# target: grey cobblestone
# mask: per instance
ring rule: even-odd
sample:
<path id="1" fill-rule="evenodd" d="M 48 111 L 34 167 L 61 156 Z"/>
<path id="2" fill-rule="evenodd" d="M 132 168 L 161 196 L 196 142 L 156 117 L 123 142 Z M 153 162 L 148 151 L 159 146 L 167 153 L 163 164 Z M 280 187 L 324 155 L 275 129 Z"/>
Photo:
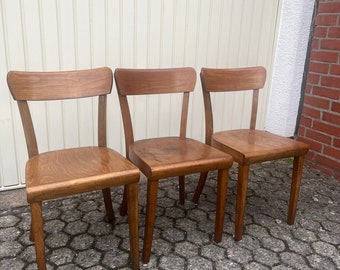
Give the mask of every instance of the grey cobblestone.
<path id="1" fill-rule="evenodd" d="M 7 241 L 0 243 L 0 257 L 2 258 L 7 257 L 11 258 L 15 257 L 19 254 L 22 249 L 22 245 L 20 243 L 13 241 Z"/>
<path id="2" fill-rule="evenodd" d="M 313 254 L 313 255 L 307 257 L 308 261 L 309 261 L 310 265 L 316 269 L 321 269 L 326 270 L 337 269 L 333 263 L 332 263 L 330 259 L 323 257 L 317 254 Z"/>
<path id="3" fill-rule="evenodd" d="M 282 262 L 293 268 L 291 269 L 302 269 L 300 270 L 307 269 L 311 269 L 306 263 L 306 261 L 303 256 L 300 255 L 292 252 L 285 252 L 280 254 Z"/>
<path id="4" fill-rule="evenodd" d="M 45 243 L 48 247 L 52 248 L 56 248 L 66 246 L 67 242 L 69 241 L 69 237 L 67 234 L 60 232 L 56 233 L 54 233 L 47 236 L 45 240 Z"/>
<path id="5" fill-rule="evenodd" d="M 76 255 L 75 251 L 65 247 L 61 248 L 53 250 L 49 258 L 49 260 L 58 266 L 68 263 L 71 263 L 76 256 Z"/>
<path id="6" fill-rule="evenodd" d="M 270 268 L 263 265 L 259 263 L 255 262 L 252 262 L 247 265 L 245 267 L 246 270 L 265 270 L 270 269 Z"/>
<path id="7" fill-rule="evenodd" d="M 183 206 L 178 203 L 177 179 L 165 179 L 160 181 L 154 237 L 150 262 L 146 265 L 140 264 L 142 270 L 151 269 L 178 270 L 182 269 L 253 270 L 272 269 L 277 270 L 300 269 L 340 269 L 340 183 L 335 181 L 315 170 L 304 168 L 303 177 L 295 225 L 290 226 L 286 223 L 291 172 L 292 164 L 283 160 L 251 166 L 243 239 L 237 243 L 232 237 L 234 229 L 237 168 L 233 167 L 230 172 L 223 237 L 221 243 L 215 243 L 213 239 L 215 212 L 216 172 L 210 172 L 198 206 L 190 201 L 197 183 L 198 175 L 187 176 L 186 181 L 187 200 Z M 116 269 L 130 269 L 129 248 L 129 236 L 127 218 L 119 216 L 118 211 L 123 189 L 112 189 L 113 206 L 116 213 L 116 221 L 114 226 L 106 222 L 104 206 L 101 191 L 93 192 L 43 203 L 43 210 L 47 265 L 47 269 L 68 270 L 88 269 L 93 270 Z M 12 208 L 0 209 L 0 269 L 19 270 L 36 270 L 34 244 L 29 240 L 30 214 L 27 204 L 20 206 L 16 205 Z M 144 230 L 146 183 L 141 180 L 139 195 L 139 224 L 140 248 L 142 249 Z"/>
<path id="8" fill-rule="evenodd" d="M 160 263 L 159 265 L 160 269 L 184 269 L 185 265 L 185 259 L 182 258 L 178 256 L 172 255 L 170 256 L 162 256 L 160 259 Z"/>
<path id="9" fill-rule="evenodd" d="M 11 227 L 9 226 L 14 226 L 21 220 L 17 217 L 12 215 L 7 215 L 9 216 L 4 216 L 0 217 L 0 227 L 2 228 Z"/>
<path id="10" fill-rule="evenodd" d="M 25 263 L 21 260 L 17 258 L 12 258 L 14 259 L 5 259 L 1 260 L 0 265 L 0 269 L 15 270 L 17 270 L 24 269 Z"/>
<path id="11" fill-rule="evenodd" d="M 32 263 L 33 261 L 34 263 L 36 258 L 35 255 L 35 250 L 33 245 L 31 245 L 27 247 L 23 250 L 24 251 L 19 254 L 21 255 L 19 255 L 22 260 Z"/>
<path id="12" fill-rule="evenodd" d="M 176 245 L 175 248 L 176 253 L 187 258 L 193 257 L 197 255 L 198 255 L 198 246 L 190 242 L 186 241 L 187 242 L 181 242 Z"/>
<path id="13" fill-rule="evenodd" d="M 197 256 L 195 257 L 189 258 L 188 263 L 188 269 L 191 270 L 212 270 L 213 268 L 213 263 L 207 259 L 206 259 L 202 257 Z"/>
<path id="14" fill-rule="evenodd" d="M 77 258 L 75 260 L 76 264 L 84 268 L 87 268 L 93 266 L 98 265 L 101 257 L 101 254 L 98 252 L 92 249 L 88 250 L 82 251 L 77 254 Z"/>
<path id="15" fill-rule="evenodd" d="M 91 235 L 86 234 L 82 234 L 75 237 L 74 238 L 70 244 L 70 246 L 76 250 L 84 250 L 88 249 L 93 245 L 94 239 Z"/>

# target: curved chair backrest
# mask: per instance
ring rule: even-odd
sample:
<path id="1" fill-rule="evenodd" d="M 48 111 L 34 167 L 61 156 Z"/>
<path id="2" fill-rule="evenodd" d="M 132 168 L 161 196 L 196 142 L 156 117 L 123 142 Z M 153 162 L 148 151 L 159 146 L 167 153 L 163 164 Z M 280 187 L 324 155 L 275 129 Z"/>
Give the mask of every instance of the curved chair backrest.
<path id="1" fill-rule="evenodd" d="M 266 78 L 266 68 L 259 66 L 255 67 L 237 68 L 213 69 L 215 68 L 202 68 L 200 74 L 203 93 L 205 107 L 206 131 L 206 142 L 210 142 L 210 139 L 213 132 L 213 121 L 210 92 L 225 92 L 249 90 L 253 90 L 252 110 L 251 113 L 250 129 L 255 129 L 258 104 L 258 95 L 259 89 L 263 88 Z"/>
<path id="2" fill-rule="evenodd" d="M 127 97 L 129 95 L 143 95 L 158 94 L 179 93 L 183 93 L 182 111 L 181 115 L 180 136 L 185 137 L 186 135 L 187 118 L 189 99 L 189 93 L 194 90 L 196 82 L 196 72 L 193 68 L 187 67 L 182 68 L 154 69 L 124 69 L 120 68 L 116 69 L 114 75 L 120 103 L 124 127 L 126 146 L 126 153 L 128 153 L 129 145 L 134 142 L 132 122 Z"/>
<path id="3" fill-rule="evenodd" d="M 33 72 L 11 71 L 8 73 L 7 78 L 8 84 L 13 97 L 16 100 L 24 100 L 28 101 L 39 100 L 56 100 L 76 98 L 95 96 L 108 94 L 111 92 L 112 84 L 112 71 L 107 67 L 94 69 L 74 71 L 48 72 Z"/>
<path id="4" fill-rule="evenodd" d="M 8 85 L 12 95 L 18 104 L 24 130 L 29 157 L 36 155 L 39 153 L 31 115 L 27 101 L 36 101 L 59 100 L 99 96 L 98 115 L 98 142 L 99 146 L 106 146 L 106 96 L 111 92 L 113 79 L 111 68 L 104 67 L 94 69 L 74 71 L 48 72 L 32 72 L 10 71 L 7 76 Z"/>

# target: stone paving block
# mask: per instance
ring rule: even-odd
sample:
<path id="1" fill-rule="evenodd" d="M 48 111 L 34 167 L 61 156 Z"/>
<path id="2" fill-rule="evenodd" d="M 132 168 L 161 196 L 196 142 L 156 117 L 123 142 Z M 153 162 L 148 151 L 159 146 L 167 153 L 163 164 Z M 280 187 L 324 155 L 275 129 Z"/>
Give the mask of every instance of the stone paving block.
<path id="1" fill-rule="evenodd" d="M 196 256 L 188 259 L 188 264 L 187 269 L 192 270 L 212 270 L 213 268 L 213 263 L 207 259 L 205 258 Z"/>
<path id="2" fill-rule="evenodd" d="M 88 227 L 90 225 L 82 221 L 75 221 L 73 222 L 68 223 L 64 229 L 65 232 L 71 235 L 75 235 L 79 234 L 84 233 L 86 232 Z"/>
<path id="3" fill-rule="evenodd" d="M 210 260 L 211 261 L 217 261 L 222 260 L 225 256 L 225 250 L 222 248 L 214 244 L 211 244 L 204 246 L 201 251 L 201 255 Z"/>
<path id="4" fill-rule="evenodd" d="M 267 250 L 263 248 L 259 248 L 254 250 L 254 260 L 260 264 L 272 267 L 280 262 L 278 257 L 277 254 L 272 251 Z"/>
<path id="5" fill-rule="evenodd" d="M 13 270 L 19 270 L 24 269 L 25 263 L 21 260 L 17 258 L 12 258 L 14 259 L 4 259 L 0 261 L 0 269 Z"/>
<path id="6" fill-rule="evenodd" d="M 262 239 L 261 237 L 261 242 L 264 248 L 266 248 L 273 251 L 277 253 L 284 251 L 286 247 L 285 246 L 284 241 L 281 240 L 273 237 L 263 237 Z"/>
<path id="7" fill-rule="evenodd" d="M 247 270 L 265 270 L 270 269 L 270 268 L 263 265 L 259 263 L 255 262 L 252 262 L 248 264 L 245 268 Z"/>
<path id="8" fill-rule="evenodd" d="M 92 235 L 85 234 L 81 234 L 74 237 L 70 244 L 71 247 L 76 250 L 85 250 L 91 248 L 94 242 L 94 237 L 90 236 Z"/>
<path id="9" fill-rule="evenodd" d="M 29 245 L 31 246 L 28 246 L 20 253 L 19 258 L 20 258 L 24 261 L 31 263 L 35 262 L 36 261 L 36 257 L 34 245 Z"/>
<path id="10" fill-rule="evenodd" d="M 199 246 L 187 241 L 185 241 L 183 242 L 178 243 L 175 245 L 175 249 L 176 253 L 184 257 L 188 258 L 196 256 L 199 254 Z"/>
<path id="11" fill-rule="evenodd" d="M 106 267 L 109 269 L 113 269 L 121 267 L 128 264 L 129 262 L 129 254 L 120 250 L 113 250 L 115 251 L 110 251 L 105 253 L 102 262 L 104 267 Z"/>
<path id="12" fill-rule="evenodd" d="M 236 246 L 232 249 L 228 249 L 227 252 L 227 256 L 232 260 L 240 264 L 247 264 L 251 262 L 253 258 L 252 256 L 252 252 L 245 248 L 238 246 Z"/>
<path id="13" fill-rule="evenodd" d="M 58 266 L 64 265 L 64 264 L 73 262 L 74 258 L 76 258 L 77 253 L 69 248 L 65 247 L 61 247 L 63 248 L 54 249 L 50 255 L 48 257 L 51 262 Z"/>
<path id="14" fill-rule="evenodd" d="M 84 251 L 79 251 L 81 252 L 77 253 L 75 261 L 77 264 L 83 268 L 88 268 L 92 266 L 98 265 L 100 261 L 101 257 L 101 253 L 93 249 L 88 249 Z"/>
<path id="15" fill-rule="evenodd" d="M 0 258 L 12 258 L 18 256 L 18 254 L 22 251 L 23 247 L 20 243 L 13 241 L 6 241 L 0 243 Z"/>
<path id="16" fill-rule="evenodd" d="M 333 263 L 332 264 L 331 259 L 323 257 L 317 254 L 313 254 L 309 256 L 308 255 L 307 259 L 312 267 L 316 269 L 325 270 L 332 270 L 337 269 Z"/>
<path id="17" fill-rule="evenodd" d="M 225 259 L 217 261 L 215 269 L 224 270 L 239 270 L 244 269 L 242 266 L 237 263 L 231 260 L 225 258 Z"/>
<path id="18" fill-rule="evenodd" d="M 4 216 L 0 217 L 0 227 L 3 228 L 14 226 L 21 220 L 17 217 L 13 215 L 7 215 L 9 216 Z"/>
<path id="19" fill-rule="evenodd" d="M 178 256 L 172 255 L 170 256 L 163 256 L 160 258 L 160 262 L 159 265 L 160 269 L 181 269 L 185 269 L 185 259 Z"/>
<path id="20" fill-rule="evenodd" d="M 293 268 L 293 269 L 297 269 L 301 270 L 306 269 L 310 269 L 310 268 L 307 263 L 305 258 L 301 255 L 291 252 L 284 252 L 280 254 L 281 260 L 283 263 Z"/>
<path id="21" fill-rule="evenodd" d="M 52 234 L 51 234 L 46 237 L 45 240 L 45 245 L 51 248 L 57 248 L 61 247 L 66 246 L 69 240 L 69 236 L 66 234 L 62 232 L 57 232 Z"/>

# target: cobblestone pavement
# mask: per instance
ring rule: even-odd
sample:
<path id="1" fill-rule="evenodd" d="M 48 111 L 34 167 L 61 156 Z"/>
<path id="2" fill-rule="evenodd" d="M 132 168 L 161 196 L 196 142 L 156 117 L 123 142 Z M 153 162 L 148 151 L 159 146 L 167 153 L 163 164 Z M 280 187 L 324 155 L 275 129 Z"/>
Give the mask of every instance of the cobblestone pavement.
<path id="1" fill-rule="evenodd" d="M 190 200 L 197 183 L 198 175 L 188 176 L 186 182 L 187 200 L 183 206 L 178 204 L 177 179 L 160 180 L 160 185 L 158 205 L 151 259 L 148 265 L 141 264 L 141 269 L 289 269 L 340 269 L 340 183 L 312 169 L 305 167 L 304 171 L 295 225 L 291 226 L 287 225 L 286 218 L 292 163 L 288 160 L 281 160 L 252 166 L 247 201 L 243 239 L 236 243 L 233 238 L 236 183 L 237 174 L 236 167 L 231 168 L 225 219 L 223 241 L 217 244 L 213 240 L 215 209 L 216 172 L 210 174 L 198 205 L 193 204 Z M 48 269 L 97 269 L 130 269 L 127 218 L 116 215 L 116 223 L 114 227 L 105 222 L 101 192 L 94 192 L 47 202 L 43 204 L 45 238 Z M 0 209 L 0 269 L 36 269 L 34 246 L 29 240 L 30 215 L 28 205 Z M 144 229 L 146 184 L 144 180 L 140 185 L 139 201 L 140 205 L 139 225 L 140 245 L 141 249 Z M 122 196 L 122 188 L 112 189 L 112 196 L 116 213 Z"/>

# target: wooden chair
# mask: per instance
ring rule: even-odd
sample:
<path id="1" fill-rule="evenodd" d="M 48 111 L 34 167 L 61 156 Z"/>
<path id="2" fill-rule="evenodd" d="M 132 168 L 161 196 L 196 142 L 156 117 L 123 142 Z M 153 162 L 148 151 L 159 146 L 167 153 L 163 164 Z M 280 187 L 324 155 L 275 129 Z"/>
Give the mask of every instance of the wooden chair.
<path id="1" fill-rule="evenodd" d="M 235 240 L 241 240 L 242 238 L 244 213 L 245 209 L 247 188 L 248 184 L 249 168 L 251 164 L 284 158 L 294 157 L 294 161 L 288 215 L 288 224 L 294 223 L 303 167 L 304 158 L 308 151 L 309 146 L 304 143 L 267 132 L 255 129 L 259 89 L 263 88 L 266 77 L 266 70 L 262 67 L 251 67 L 249 68 L 227 69 L 216 69 L 202 68 L 200 75 L 201 79 L 205 108 L 206 130 L 206 143 L 215 147 L 233 156 L 234 161 L 238 163 L 238 177 L 236 207 L 235 230 Z M 240 91 L 242 90 L 253 90 L 253 96 L 250 129 L 242 129 L 224 131 L 213 133 L 213 119 L 212 106 L 210 96 L 210 92 L 217 92 Z M 206 175 L 201 175 L 200 180 L 193 197 L 193 202 L 197 203 L 205 182 Z"/>
<path id="2" fill-rule="evenodd" d="M 228 176 L 228 171 L 232 164 L 232 160 L 231 156 L 198 141 L 186 137 L 187 118 L 189 98 L 189 93 L 194 90 L 196 79 L 196 73 L 194 69 L 190 68 L 174 68 L 172 69 L 116 69 L 114 74 L 120 102 L 124 126 L 126 145 L 126 152 L 129 159 L 140 168 L 147 178 L 147 195 L 146 214 L 144 238 L 144 244 L 142 258 L 143 263 L 149 262 L 150 257 L 155 217 L 157 199 L 158 185 L 160 179 L 176 176 L 179 176 L 180 195 L 180 203 L 184 204 L 184 175 L 214 170 L 218 170 L 216 211 L 215 230 L 214 240 L 219 243 L 222 239 L 222 235 Z M 133 130 L 127 96 L 134 95 L 164 94 L 165 93 L 183 93 L 182 110 L 180 126 L 180 135 L 177 137 L 166 137 L 152 138 L 134 141 Z M 123 200 L 123 209 L 122 214 L 124 214 L 125 209 Z"/>
<path id="3" fill-rule="evenodd" d="M 8 84 L 13 97 L 17 102 L 22 120 L 29 158 L 26 164 L 26 184 L 27 200 L 30 205 L 32 222 L 31 227 L 30 240 L 35 242 L 36 257 L 38 269 L 46 269 L 42 211 L 42 201 L 85 192 L 102 189 L 107 214 L 109 221 L 114 222 L 114 216 L 110 192 L 110 187 L 125 185 L 128 191 L 129 220 L 131 257 L 133 269 L 139 269 L 138 220 L 138 184 L 140 172 L 131 162 L 115 151 L 106 147 L 106 104 L 107 96 L 111 91 L 113 79 L 111 68 L 99 68 L 98 69 L 61 72 L 29 72 L 9 71 L 7 78 Z M 93 96 L 98 96 L 98 146 L 80 147 L 39 153 L 28 101 L 32 101 L 74 99 Z"/>

